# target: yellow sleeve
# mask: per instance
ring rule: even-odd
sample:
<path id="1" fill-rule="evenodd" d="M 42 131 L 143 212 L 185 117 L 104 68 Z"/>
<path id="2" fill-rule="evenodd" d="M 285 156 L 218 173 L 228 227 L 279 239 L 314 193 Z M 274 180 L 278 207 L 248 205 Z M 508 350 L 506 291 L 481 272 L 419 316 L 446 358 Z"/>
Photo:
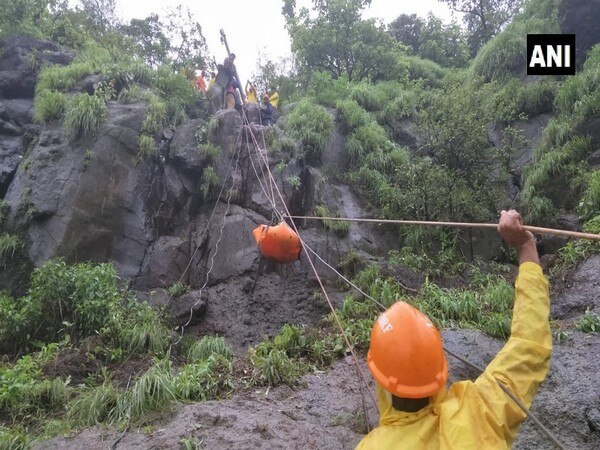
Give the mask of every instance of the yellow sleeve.
<path id="1" fill-rule="evenodd" d="M 515 299 L 510 338 L 503 348 L 488 366 L 482 375 L 474 383 L 488 401 L 488 405 L 498 417 L 505 416 L 506 424 L 511 430 L 511 434 L 515 433 L 521 421 L 519 408 L 505 393 L 501 391 L 492 377 L 502 381 L 529 408 L 540 384 L 545 378 L 549 368 L 552 344 L 549 322 L 549 287 L 540 265 L 531 262 L 521 264 L 515 286 Z"/>

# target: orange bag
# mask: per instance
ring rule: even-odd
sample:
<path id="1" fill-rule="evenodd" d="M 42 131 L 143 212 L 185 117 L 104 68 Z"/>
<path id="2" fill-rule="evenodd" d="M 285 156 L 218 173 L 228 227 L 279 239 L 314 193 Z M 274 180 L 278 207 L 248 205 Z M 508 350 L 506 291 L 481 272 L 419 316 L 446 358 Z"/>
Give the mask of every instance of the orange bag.
<path id="1" fill-rule="evenodd" d="M 259 225 L 253 231 L 254 237 L 263 255 L 266 259 L 281 263 L 290 263 L 299 259 L 302 248 L 298 235 L 288 226 L 286 222 L 283 221 L 275 226 Z"/>

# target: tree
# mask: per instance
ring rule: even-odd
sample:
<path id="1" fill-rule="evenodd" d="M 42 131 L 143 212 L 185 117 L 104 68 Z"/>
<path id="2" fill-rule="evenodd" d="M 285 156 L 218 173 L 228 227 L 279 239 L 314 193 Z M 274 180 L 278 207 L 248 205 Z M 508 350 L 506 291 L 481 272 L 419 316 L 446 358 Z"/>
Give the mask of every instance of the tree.
<path id="1" fill-rule="evenodd" d="M 146 63 L 155 68 L 165 62 L 170 46 L 169 40 L 164 32 L 164 27 L 157 14 L 152 14 L 144 19 L 132 19 L 129 25 L 125 25 L 121 27 L 122 32 L 131 39 L 136 52 Z"/>
<path id="2" fill-rule="evenodd" d="M 371 0 L 314 0 L 316 17 L 311 18 L 308 9 L 302 8 L 297 16 L 294 1 L 284 0 L 283 12 L 286 18 L 286 25 L 292 41 L 292 48 L 301 70 L 308 72 L 316 70 L 330 72 L 334 79 L 345 76 L 351 81 L 359 81 L 365 79 L 375 80 L 395 77 L 397 70 L 397 58 L 400 53 L 400 47 L 382 27 L 377 25 L 374 20 L 361 20 L 361 11 Z"/>
<path id="3" fill-rule="evenodd" d="M 465 34 L 461 28 L 456 24 L 444 25 L 441 19 L 430 13 L 421 31 L 419 39 L 418 55 L 423 58 L 430 59 L 445 67 L 464 67 L 469 59 L 469 52 Z"/>
<path id="4" fill-rule="evenodd" d="M 510 21 L 520 9 L 522 4 L 522 0 L 439 0 L 440 2 L 447 3 L 452 10 L 464 14 L 464 21 L 470 34 L 468 41 L 472 55 L 475 55 L 480 48 L 507 25 Z"/>
<path id="5" fill-rule="evenodd" d="M 425 24 L 424 21 L 415 14 L 408 15 L 406 14 L 402 14 L 388 25 L 388 31 L 395 39 L 411 48 L 415 54 L 418 52 L 421 33 L 421 31 Z"/>
<path id="6" fill-rule="evenodd" d="M 206 55 L 207 51 L 206 41 L 203 35 L 200 23 L 196 21 L 190 9 L 186 7 L 185 9 L 180 5 L 168 12 L 165 28 L 165 34 L 170 42 L 169 55 L 173 65 L 176 70 L 186 67 L 194 66 L 201 67 L 205 65 L 207 59 Z"/>

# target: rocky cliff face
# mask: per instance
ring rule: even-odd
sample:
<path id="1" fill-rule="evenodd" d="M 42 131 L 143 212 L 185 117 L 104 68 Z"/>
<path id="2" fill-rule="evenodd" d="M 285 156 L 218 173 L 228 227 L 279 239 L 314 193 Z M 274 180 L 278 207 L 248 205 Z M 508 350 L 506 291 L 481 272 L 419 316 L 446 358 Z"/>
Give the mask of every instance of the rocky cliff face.
<path id="1" fill-rule="evenodd" d="M 199 150 L 196 133 L 208 123 L 201 118 L 162 132 L 154 154 L 137 165 L 138 140 L 147 104 L 108 102 L 109 116 L 96 135 L 69 142 L 58 123 L 33 124 L 33 97 L 37 70 L 29 55 L 35 49 L 50 63 L 65 63 L 72 57 L 45 43 L 18 39 L 2 43 L 6 51 L 0 59 L 0 195 L 9 207 L 8 226 L 26 238 L 28 259 L 36 266 L 55 256 L 72 261 L 112 261 L 139 299 L 169 308 L 175 320 L 193 334 L 220 333 L 239 350 L 278 330 L 285 323 L 317 323 L 328 311 L 327 305 L 312 295 L 318 288 L 304 254 L 301 261 L 284 268 L 259 264 L 259 254 L 250 232 L 256 225 L 272 221 L 271 187 L 260 163 L 266 157 L 280 191 L 294 214 L 309 214 L 318 202 L 346 216 L 370 215 L 350 188 L 325 175 L 342 167 L 344 136 L 337 132 L 331 139 L 322 170 L 308 167 L 290 153 L 269 151 L 253 145 L 251 137 L 282 130 L 245 124 L 236 111 L 217 111 L 211 139 L 222 150 L 214 160 Z M 252 441 L 256 448 L 288 448 L 292 438 L 306 446 L 312 445 L 330 448 L 352 448 L 361 437 L 350 419 L 361 413 L 360 396 L 350 361 L 340 361 L 329 375 L 307 375 L 308 390 L 299 392 L 286 387 L 225 401 L 186 406 L 161 435 L 147 436 L 128 432 L 121 444 L 126 448 L 169 446 L 185 436 L 194 435 L 218 449 Z M 589 374 L 598 372 L 592 360 L 590 369 L 583 366 L 587 356 L 598 348 L 598 338 L 575 333 L 571 343 L 557 345 L 550 375 L 534 407 L 549 427 L 575 448 L 597 448 L 599 437 L 598 387 Z M 353 247 L 365 261 L 397 245 L 394 230 L 353 223 L 344 239 L 315 225 L 303 224 L 302 235 L 310 247 L 335 267 Z M 553 296 L 553 315 L 562 320 L 574 320 L 598 293 L 596 257 L 584 264 L 574 276 L 577 284 Z M 444 338 L 456 350 L 484 365 L 496 352 L 502 343 L 473 331 L 449 331 Z M 73 440 L 58 439 L 43 448 L 75 448 L 100 446 L 99 432 L 91 430 Z M 538 431 L 526 424 L 514 448 L 550 448 Z M 474 236 L 468 254 L 489 254 L 490 245 L 484 238 Z M 165 290 L 180 279 L 193 289 L 175 300 Z M 202 177 L 210 165 L 218 176 L 218 185 L 206 194 Z M 543 117 L 522 125 L 534 140 L 548 119 Z M 328 286 L 335 304 L 340 305 L 343 295 L 332 282 Z M 17 273 L 0 278 L 4 288 L 15 287 Z M 456 378 L 477 376 L 453 363 Z M 531 153 L 524 152 L 515 159 L 515 169 L 527 161 Z M 403 137 L 414 144 L 417 138 L 407 124 Z M 320 274 L 335 278 L 325 265 L 317 263 Z M 203 429 L 180 426 L 199 420 Z M 289 182 L 292 176 L 301 180 L 300 186 Z M 274 168 L 280 161 L 287 163 L 281 171 Z M 281 200 L 275 198 L 275 208 L 282 210 Z M 292 409 L 289 399 L 299 398 Z M 250 109 L 247 116 L 256 116 L 256 110 Z"/>

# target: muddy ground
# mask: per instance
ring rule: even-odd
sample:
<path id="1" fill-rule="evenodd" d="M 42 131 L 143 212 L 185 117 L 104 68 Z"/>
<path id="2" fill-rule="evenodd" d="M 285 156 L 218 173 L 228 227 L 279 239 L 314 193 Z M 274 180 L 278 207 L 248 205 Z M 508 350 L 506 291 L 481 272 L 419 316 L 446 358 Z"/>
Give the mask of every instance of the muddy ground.
<path id="1" fill-rule="evenodd" d="M 184 438 L 204 449 L 351 449 L 359 442 L 365 431 L 363 416 L 363 397 L 369 409 L 368 415 L 371 423 L 376 423 L 377 415 L 368 394 L 361 395 L 355 366 L 350 356 L 338 361 L 326 372 L 305 375 L 299 387 L 256 388 L 238 392 L 230 399 L 177 406 L 169 413 L 157 418 L 151 426 L 133 427 L 123 433 L 115 429 L 97 428 L 86 429 L 65 438 L 59 438 L 38 444 L 37 449 L 95 449 L 106 448 L 131 449 L 179 449 Z M 550 372 L 532 406 L 532 412 L 570 449 L 600 449 L 600 389 L 597 382 L 600 369 L 600 335 L 570 331 L 566 340 L 555 342 Z M 477 365 L 483 366 L 491 360 L 504 343 L 473 330 L 446 330 L 443 334 L 445 345 L 454 352 L 463 355 Z M 584 263 L 574 275 L 578 281 L 576 295 L 568 286 L 552 296 L 554 316 L 558 315 L 564 302 L 574 303 L 573 297 L 595 304 L 599 295 L 596 277 L 585 277 L 600 264 L 600 255 Z M 554 449 L 553 444 L 527 418 L 512 448 L 527 450 Z M 450 357 L 450 380 L 475 379 L 477 373 Z M 566 314 L 561 321 L 575 321 L 578 316 Z M 361 369 L 370 378 L 364 364 L 364 354 L 361 358 Z M 575 315 L 581 309 L 568 307 Z"/>

